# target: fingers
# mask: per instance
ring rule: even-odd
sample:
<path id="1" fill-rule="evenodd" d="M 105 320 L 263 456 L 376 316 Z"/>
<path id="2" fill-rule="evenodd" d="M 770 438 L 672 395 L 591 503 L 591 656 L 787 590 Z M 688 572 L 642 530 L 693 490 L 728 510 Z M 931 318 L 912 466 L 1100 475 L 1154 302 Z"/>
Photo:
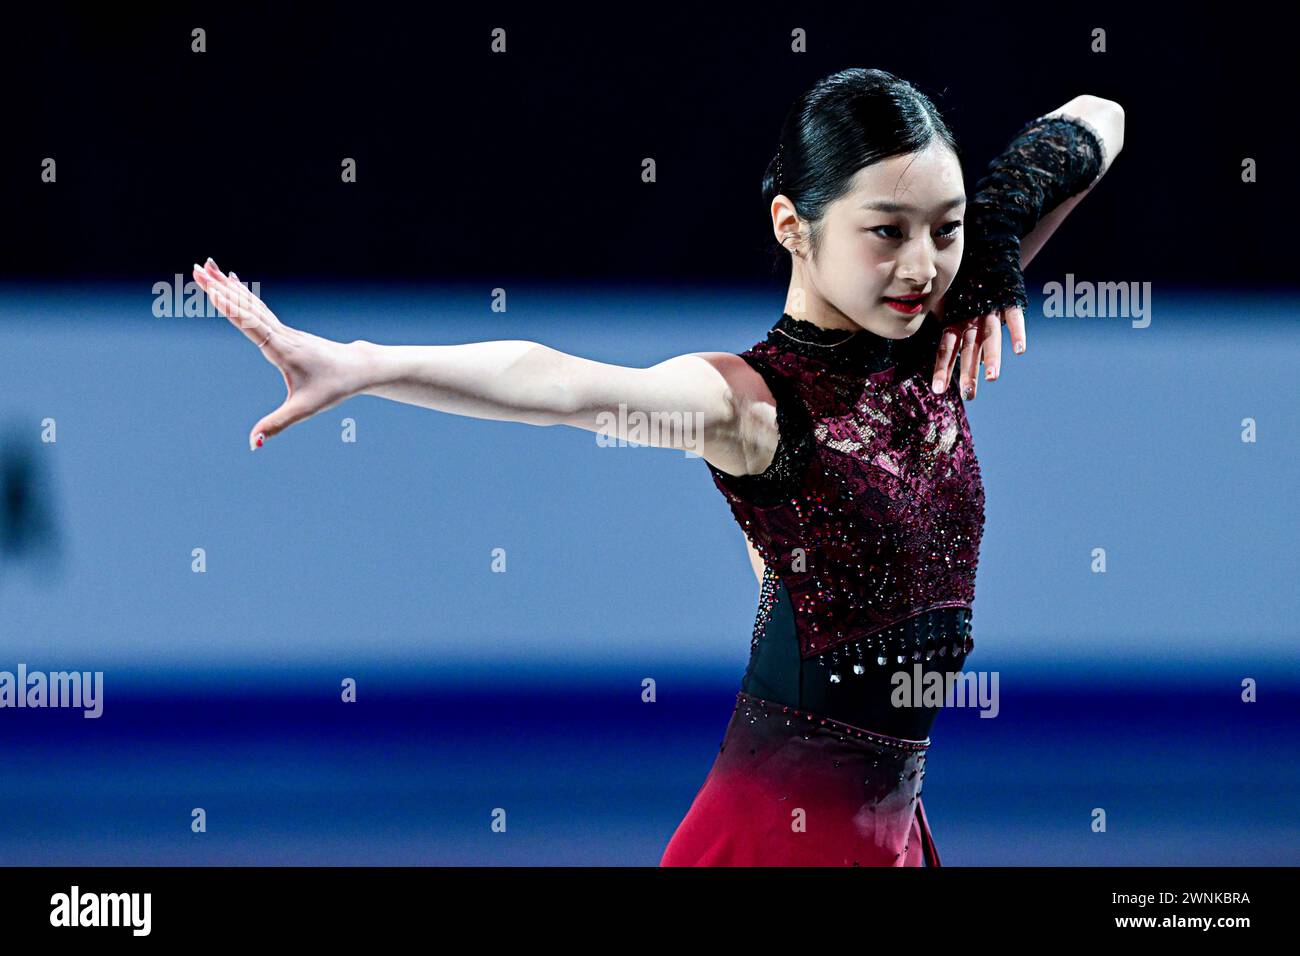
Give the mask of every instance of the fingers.
<path id="1" fill-rule="evenodd" d="M 962 395 L 968 401 L 975 398 L 978 363 L 977 339 L 980 331 L 980 325 L 973 323 L 964 330 L 962 337 L 960 378 Z"/>
<path id="2" fill-rule="evenodd" d="M 258 325 L 266 334 L 262 342 L 267 343 L 277 330 L 278 324 L 262 302 L 238 278 L 237 274 L 232 271 L 229 275 L 228 285 L 235 296 L 238 307 L 242 315 L 249 314 L 256 316 Z"/>
<path id="3" fill-rule="evenodd" d="M 936 393 L 942 394 L 948 387 L 953 367 L 953 360 L 956 354 L 956 347 L 959 336 L 959 327 L 954 325 L 946 327 L 942 330 L 936 355 L 936 361 L 932 385 L 932 390 Z"/>
<path id="4" fill-rule="evenodd" d="M 277 324 L 262 302 L 241 282 L 220 272 L 213 260 L 209 259 L 203 268 L 194 263 L 193 278 L 205 292 L 215 308 L 245 334 L 247 338 L 260 346 L 268 341 Z"/>
<path id="5" fill-rule="evenodd" d="M 1022 354 L 1025 350 L 1027 345 L 1024 321 L 1024 311 L 1019 307 L 1011 307 L 1004 312 L 1003 316 L 1010 334 L 1013 351 L 1017 354 Z"/>
<path id="6" fill-rule="evenodd" d="M 995 313 L 985 317 L 982 324 L 982 331 L 979 350 L 985 366 L 985 380 L 995 380 L 1000 373 L 1002 326 L 1001 317 Z"/>
<path id="7" fill-rule="evenodd" d="M 220 289 L 226 293 L 228 299 L 234 300 L 236 305 L 240 304 L 233 285 L 210 256 L 206 261 L 203 270 L 205 276 L 216 280 Z M 254 328 L 258 326 L 249 318 L 245 317 L 240 319 L 243 323 L 240 328 Z"/>

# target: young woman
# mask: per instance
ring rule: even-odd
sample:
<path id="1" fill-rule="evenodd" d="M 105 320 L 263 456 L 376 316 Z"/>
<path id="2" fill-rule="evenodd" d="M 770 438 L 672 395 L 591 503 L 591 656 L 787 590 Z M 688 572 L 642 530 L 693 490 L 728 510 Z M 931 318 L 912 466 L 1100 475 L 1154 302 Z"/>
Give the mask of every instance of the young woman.
<path id="1" fill-rule="evenodd" d="M 715 764 L 664 852 L 661 865 L 939 865 L 919 794 L 935 707 L 893 707 L 894 676 L 960 671 L 971 648 L 971 608 L 983 517 L 983 487 L 961 398 L 974 398 L 979 364 L 997 378 L 1004 322 L 1018 354 L 1025 349 L 1023 268 L 1122 147 L 1123 111 L 1112 102 L 1085 95 L 1026 125 L 966 199 L 956 143 L 932 102 L 908 83 L 880 70 L 850 69 L 823 79 L 793 104 L 762 186 L 775 237 L 793 266 L 783 312 L 762 341 L 742 353 L 690 353 L 641 369 L 597 363 L 524 340 L 445 346 L 382 346 L 367 341 L 335 342 L 286 326 L 232 274 L 226 276 L 211 259 L 193 274 L 213 302 L 283 374 L 288 393 L 282 405 L 252 428 L 250 448 L 355 394 L 371 394 L 459 415 L 580 428 L 645 442 L 624 432 L 636 411 L 671 422 L 689 415 L 702 423 L 702 439 L 683 429 L 656 430 L 650 444 L 699 452 L 741 526 L 762 585 L 748 667 Z M 960 346 L 962 394 L 951 376 Z"/>

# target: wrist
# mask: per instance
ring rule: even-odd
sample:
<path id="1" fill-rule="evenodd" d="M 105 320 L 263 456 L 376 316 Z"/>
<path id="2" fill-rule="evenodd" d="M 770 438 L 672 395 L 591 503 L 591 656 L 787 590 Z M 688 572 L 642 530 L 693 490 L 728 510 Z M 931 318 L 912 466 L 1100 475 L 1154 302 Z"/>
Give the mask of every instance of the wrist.
<path id="1" fill-rule="evenodd" d="M 355 394 L 369 394 L 386 383 L 385 372 L 385 347 L 362 339 L 357 339 L 347 344 L 349 363 L 351 367 L 353 380 L 356 384 L 353 390 Z"/>
<path id="2" fill-rule="evenodd" d="M 1027 308 L 1027 295 L 1020 267 L 1020 239 L 1013 234 L 984 235 L 963 258 L 959 271 L 945 296 L 944 323 L 962 322 L 1012 307 Z"/>

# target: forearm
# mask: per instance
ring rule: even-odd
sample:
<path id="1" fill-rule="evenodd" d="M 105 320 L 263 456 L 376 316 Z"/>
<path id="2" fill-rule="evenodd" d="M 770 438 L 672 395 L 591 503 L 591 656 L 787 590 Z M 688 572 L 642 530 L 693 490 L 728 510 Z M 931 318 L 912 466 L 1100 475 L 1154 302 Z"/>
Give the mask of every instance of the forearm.
<path id="1" fill-rule="evenodd" d="M 1086 117 L 1073 115 L 1080 103 L 1107 104 L 1116 111 L 1122 125 L 1122 109 L 1097 97 L 1077 97 L 1053 113 L 1026 122 L 1007 148 L 989 164 L 967 206 L 966 244 L 962 266 L 945 299 L 945 319 L 959 323 L 1011 308 L 1026 309 L 1028 301 L 1021 270 L 1079 200 L 1099 179 L 1106 166 L 1106 141 Z M 1033 247 L 1025 251 L 1021 241 L 1032 236 Z"/>
<path id="2" fill-rule="evenodd" d="M 1102 178 L 1123 147 L 1124 112 L 1121 106 L 1115 102 L 1088 95 L 1075 98 L 1047 116 L 1064 116 L 1082 120 L 1090 126 L 1102 145 L 1103 160 L 1098 179 L 1041 217 L 1021 242 L 1021 269 L 1025 269 L 1068 215 Z"/>
<path id="3" fill-rule="evenodd" d="M 538 343 L 514 339 L 455 345 L 382 345 L 360 340 L 353 345 L 358 349 L 362 386 L 357 392 L 464 416 L 548 426 L 559 422 L 566 405 L 564 377 L 560 369 L 564 354 Z"/>
<path id="4" fill-rule="evenodd" d="M 1090 191 L 1092 187 L 1088 188 L 1062 203 L 1041 219 L 1029 233 L 1021 239 L 1020 267 L 1023 272 L 1069 214 Z"/>

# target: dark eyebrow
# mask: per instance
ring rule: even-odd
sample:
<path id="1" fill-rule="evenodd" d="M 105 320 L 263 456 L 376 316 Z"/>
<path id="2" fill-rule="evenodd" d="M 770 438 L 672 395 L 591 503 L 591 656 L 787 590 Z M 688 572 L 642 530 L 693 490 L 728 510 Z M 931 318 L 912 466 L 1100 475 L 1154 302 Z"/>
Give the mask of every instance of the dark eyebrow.
<path id="1" fill-rule="evenodd" d="M 866 209 L 888 213 L 913 212 L 918 211 L 915 206 L 884 201 L 871 201 L 861 204 L 860 209 Z M 948 200 L 937 208 L 941 211 L 946 210 L 966 202 L 966 197 L 962 194 Z"/>

